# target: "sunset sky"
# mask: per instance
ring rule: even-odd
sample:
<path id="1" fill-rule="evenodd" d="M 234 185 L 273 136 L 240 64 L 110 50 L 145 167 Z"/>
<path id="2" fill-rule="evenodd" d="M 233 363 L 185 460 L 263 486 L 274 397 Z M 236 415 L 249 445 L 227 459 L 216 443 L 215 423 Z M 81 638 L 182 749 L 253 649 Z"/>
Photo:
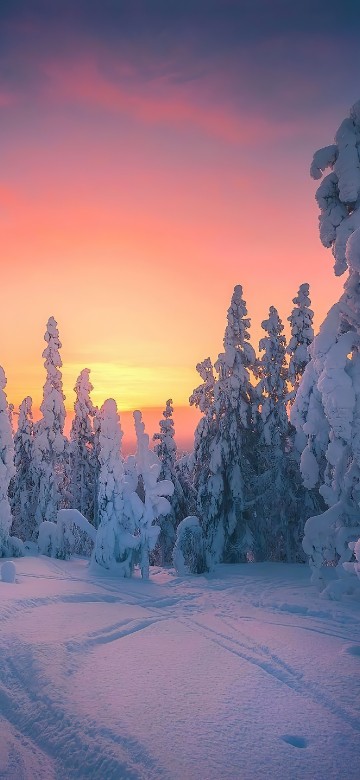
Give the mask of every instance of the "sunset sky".
<path id="1" fill-rule="evenodd" d="M 308 173 L 313 150 L 329 143 L 352 103 L 360 98 L 359 3 L 208 0 L 112 0 L 38 0 L 0 0 L 0 361 L 8 378 L 8 399 L 17 405 L 28 393 L 39 407 L 44 380 L 43 339 L 47 318 L 53 314 L 60 328 L 66 408 L 73 408 L 75 379 L 84 366 L 91 368 L 95 404 L 114 396 L 121 410 L 162 406 L 172 396 L 183 436 L 193 428 L 195 416 L 183 410 L 198 379 L 195 364 L 209 355 L 214 359 L 221 349 L 227 311 L 234 285 L 242 283 L 252 323 L 252 341 L 257 348 L 263 319 L 272 303 L 286 322 L 300 282 L 309 282 L 317 327 L 339 294 L 344 280 L 333 276 L 331 253 L 319 245 L 315 185 Z"/>

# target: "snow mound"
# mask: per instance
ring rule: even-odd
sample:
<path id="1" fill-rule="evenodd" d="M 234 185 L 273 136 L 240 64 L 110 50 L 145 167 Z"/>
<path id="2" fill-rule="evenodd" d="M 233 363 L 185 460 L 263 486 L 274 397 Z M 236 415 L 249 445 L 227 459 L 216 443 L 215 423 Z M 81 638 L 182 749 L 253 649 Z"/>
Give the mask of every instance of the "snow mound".
<path id="1" fill-rule="evenodd" d="M 11 561 L 7 561 L 2 564 L 1 569 L 1 581 L 9 583 L 14 583 L 16 580 L 16 569 L 15 564 Z"/>

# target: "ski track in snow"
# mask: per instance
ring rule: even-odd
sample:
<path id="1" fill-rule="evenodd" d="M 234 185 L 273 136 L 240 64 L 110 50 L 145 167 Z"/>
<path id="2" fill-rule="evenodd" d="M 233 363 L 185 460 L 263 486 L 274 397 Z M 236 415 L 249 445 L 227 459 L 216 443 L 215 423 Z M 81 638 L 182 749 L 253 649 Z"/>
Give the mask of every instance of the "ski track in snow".
<path id="1" fill-rule="evenodd" d="M 313 681 L 310 686 L 304 682 L 302 672 L 296 670 L 271 651 L 266 645 L 252 642 L 250 637 L 246 637 L 248 641 L 242 641 L 222 631 L 213 629 L 193 619 L 188 619 L 186 623 L 219 646 L 249 663 L 258 667 L 264 672 L 303 696 L 309 698 L 352 727 L 355 731 L 360 732 L 360 718 L 354 718 L 351 713 L 338 705 L 330 696 L 325 694 Z M 243 632 L 239 631 L 242 637 L 246 636 Z M 230 624 L 223 620 L 225 626 Z"/>
<path id="2" fill-rule="evenodd" d="M 100 630 L 89 635 L 82 641 L 71 641 L 66 644 L 67 649 L 71 652 L 83 652 L 95 646 L 112 642 L 131 635 L 137 632 L 142 631 L 148 627 L 153 625 L 165 618 L 149 618 L 141 621 L 131 620 L 122 622 L 106 629 Z"/>
<path id="3" fill-rule="evenodd" d="M 95 721 L 80 721 L 65 709 L 57 701 L 42 690 L 44 686 L 30 650 L 24 645 L 17 649 L 16 657 L 9 657 L 5 660 L 0 686 L 1 712 L 18 731 L 32 740 L 54 760 L 57 769 L 56 778 L 77 778 L 83 776 L 82 771 L 86 766 L 86 777 L 96 780 L 100 778 L 134 780 L 166 777 L 143 746 L 130 736 L 123 734 L 120 738 L 118 732 L 98 727 Z"/>
<path id="4" fill-rule="evenodd" d="M 80 670 L 84 656 L 112 642 L 117 649 L 136 634 L 158 630 L 158 626 L 174 621 L 188 632 L 197 634 L 207 643 L 237 658 L 239 662 L 266 676 L 276 685 L 285 686 L 294 694 L 319 707 L 339 721 L 339 727 L 360 732 L 360 719 L 347 703 L 338 701 L 331 687 L 307 678 L 302 660 L 292 657 L 283 658 L 280 645 L 276 650 L 256 636 L 260 625 L 271 630 L 278 628 L 327 637 L 342 643 L 339 653 L 353 664 L 360 662 L 360 614 L 353 610 L 349 619 L 348 607 L 332 603 L 312 608 L 305 603 L 298 603 L 292 590 L 297 584 L 279 576 L 269 577 L 250 576 L 215 580 L 203 578 L 183 580 L 175 577 L 155 583 L 120 581 L 93 576 L 87 570 L 82 577 L 67 563 L 39 559 L 39 572 L 21 572 L 21 562 L 17 562 L 18 580 L 24 593 L 24 583 L 38 587 L 42 582 L 57 583 L 66 591 L 17 598 L 17 584 L 13 585 L 12 598 L 0 600 L 1 640 L 0 692 L 0 713 L 17 739 L 9 747 L 6 761 L 0 753 L 0 780 L 54 780 L 71 780 L 84 777 L 96 780 L 172 780 L 166 768 L 146 743 L 129 732 L 128 725 L 119 719 L 113 729 L 96 721 L 96 713 L 77 714 L 59 687 L 59 678 L 51 678 L 52 660 L 57 658 L 60 674 L 65 678 Z M 33 644 L 22 635 L 21 618 L 28 613 L 35 619 L 41 608 L 55 605 L 66 610 L 69 605 L 108 605 L 109 609 L 127 608 L 128 613 L 110 622 L 104 618 L 103 625 L 73 624 L 69 613 L 71 636 L 56 638 L 56 650 L 50 640 Z M 303 735 L 279 734 L 279 742 L 305 752 L 309 742 Z M 24 756 L 30 756 L 36 771 L 28 767 Z M 287 588 L 293 598 L 288 601 L 282 599 Z M 142 612 L 138 617 L 131 617 L 131 608 Z M 311 603 L 313 592 L 305 590 Z"/>
<path id="5" fill-rule="evenodd" d="M 70 780 L 83 777 L 95 780 L 167 780 L 167 775 L 141 743 L 126 732 L 126 728 L 122 725 L 119 731 L 101 727 L 93 719 L 80 720 L 59 701 L 59 695 L 44 678 L 40 658 L 36 658 L 33 648 L 17 639 L 15 654 L 12 640 L 3 648 L 0 678 L 0 712 L 15 729 L 17 733 L 28 739 L 54 762 L 56 780 Z M 123 621 L 132 624 L 126 631 L 114 631 L 112 626 L 97 632 L 84 643 L 68 642 L 68 649 L 72 651 L 82 650 L 96 643 L 108 642 L 141 630 L 155 621 L 150 619 L 142 621 Z M 0 755 L 0 780 L 9 778 L 34 780 L 33 775 L 18 767 L 15 775 L 2 772 Z M 45 599 L 39 599 L 40 603 L 50 603 Z M 48 780 L 48 776 L 44 774 L 44 780 Z M 34 606 L 40 606 L 36 600 Z M 72 671 L 70 666 L 67 673 Z"/>

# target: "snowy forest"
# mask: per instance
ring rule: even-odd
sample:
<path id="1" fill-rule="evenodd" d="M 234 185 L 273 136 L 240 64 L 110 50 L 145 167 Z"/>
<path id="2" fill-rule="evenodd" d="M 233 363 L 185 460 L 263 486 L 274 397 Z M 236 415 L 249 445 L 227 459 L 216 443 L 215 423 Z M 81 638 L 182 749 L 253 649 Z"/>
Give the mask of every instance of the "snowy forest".
<path id="1" fill-rule="evenodd" d="M 210 570 L 215 563 L 257 560 L 305 560 L 301 544 L 305 519 L 322 503 L 313 490 L 302 487 L 295 431 L 286 412 L 292 405 L 309 356 L 313 332 L 308 284 L 301 284 L 290 315 L 291 337 L 288 346 L 277 310 L 271 305 L 268 318 L 262 324 L 265 334 L 259 345 L 259 358 L 250 343 L 250 324 L 241 286 L 236 286 L 229 306 L 223 349 L 213 366 L 209 357 L 196 366 L 202 381 L 188 400 L 203 414 L 195 433 L 194 451 L 177 459 L 172 400 L 168 400 L 151 448 L 139 410 L 133 413 L 137 444 L 136 454 L 123 458 L 121 452 L 122 428 L 115 401 L 109 398 L 99 410 L 91 401 L 90 369 L 83 368 L 76 382 L 74 416 L 69 439 L 64 435 L 65 411 L 61 371 L 61 344 L 56 321 L 50 316 L 45 335 L 46 348 L 43 353 L 46 373 L 40 421 L 33 423 L 31 397 L 26 397 L 19 407 L 16 432 L 13 433 L 14 408 L 6 403 L 4 371 L 1 375 L 2 403 L 1 429 L 4 470 L 2 489 L 4 506 L 1 526 L 2 554 L 20 554 L 23 542 L 36 541 L 42 552 L 62 559 L 73 552 L 92 553 L 96 563 L 129 577 L 138 563 L 143 576 L 148 576 L 149 563 L 174 564 L 178 570 L 199 573 Z M 63 510 L 78 510 L 69 514 Z"/>
<path id="2" fill-rule="evenodd" d="M 310 172 L 314 179 L 322 178 L 317 194 L 321 243 L 333 250 L 336 275 L 349 271 L 342 297 L 332 307 L 315 339 L 309 285 L 301 284 L 289 313 L 291 337 L 287 344 L 278 310 L 272 306 L 262 324 L 263 333 L 257 354 L 250 342 L 250 322 L 241 285 L 235 285 L 227 315 L 222 349 L 214 363 L 208 357 L 196 366 L 201 382 L 188 401 L 199 409 L 202 417 L 195 431 L 193 452 L 177 457 L 172 400 L 167 400 L 159 428 L 151 445 L 139 410 L 133 413 L 137 444 L 136 453 L 123 459 L 121 421 L 114 399 L 107 399 L 100 410 L 92 404 L 90 370 L 84 367 L 76 382 L 75 414 L 68 439 L 64 434 L 65 412 L 61 370 L 61 344 L 57 322 L 50 316 L 46 328 L 43 356 L 46 375 L 40 421 L 33 422 L 31 397 L 24 398 L 16 415 L 6 396 L 5 370 L 0 368 L 0 556 L 22 556 L 27 542 L 36 543 L 41 554 L 65 560 L 75 553 L 89 556 L 92 568 L 102 567 L 122 577 L 130 577 L 137 566 L 146 580 L 151 565 L 174 565 L 178 574 L 199 574 L 212 571 L 216 564 L 261 561 L 310 562 L 312 579 L 325 594 L 337 599 L 357 587 L 360 574 L 360 358 L 359 351 L 360 317 L 360 103 L 356 104 L 339 128 L 333 144 L 316 152 Z M 335 565 L 339 578 L 328 586 L 323 580 L 323 568 Z"/>

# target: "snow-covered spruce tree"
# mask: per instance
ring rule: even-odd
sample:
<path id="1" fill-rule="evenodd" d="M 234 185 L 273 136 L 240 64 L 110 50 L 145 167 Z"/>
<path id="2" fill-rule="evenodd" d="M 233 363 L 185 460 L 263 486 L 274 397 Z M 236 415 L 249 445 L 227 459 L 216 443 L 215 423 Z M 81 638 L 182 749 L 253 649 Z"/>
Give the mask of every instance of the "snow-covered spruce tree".
<path id="1" fill-rule="evenodd" d="M 259 472 L 254 481 L 255 493 L 257 497 L 255 502 L 257 522 L 256 538 L 258 556 L 268 559 L 295 561 L 299 544 L 300 510 L 304 510 L 300 500 L 304 491 L 298 481 L 294 480 L 294 468 L 296 464 L 292 462 L 288 435 L 289 427 L 286 409 L 287 397 L 287 378 L 286 345 L 282 322 L 276 309 L 271 305 L 268 319 L 261 323 L 266 335 L 259 341 L 259 350 L 263 353 L 257 362 L 255 374 L 259 380 L 256 390 L 259 401 L 259 408 L 257 414 L 257 443 L 259 458 Z"/>
<path id="2" fill-rule="evenodd" d="M 93 419 L 93 432 L 94 462 L 95 472 L 93 489 L 94 495 L 93 504 L 94 508 L 93 517 L 93 523 L 96 529 L 98 528 L 99 522 L 99 508 L 98 504 L 99 492 L 100 459 L 100 440 L 101 418 L 101 410 L 96 407 Z"/>
<path id="3" fill-rule="evenodd" d="M 34 479 L 32 459 L 33 433 L 32 399 L 28 395 L 19 406 L 18 425 L 14 438 L 15 459 L 14 457 L 15 473 L 11 485 L 11 505 L 13 518 L 12 533 L 24 540 L 30 540 L 34 537 L 35 525 L 34 488 Z"/>
<path id="4" fill-rule="evenodd" d="M 309 296 L 309 284 L 305 283 L 300 285 L 297 296 L 293 299 L 294 307 L 288 319 L 291 329 L 291 337 L 288 345 L 286 351 L 289 356 L 288 379 L 292 387 L 289 395 L 289 399 L 291 403 L 293 402 L 306 366 L 310 359 L 309 348 L 314 338 L 313 321 L 314 314 L 310 307 L 311 303 Z"/>
<path id="5" fill-rule="evenodd" d="M 197 507 L 197 496 L 201 492 L 207 481 L 209 473 L 210 450 L 211 444 L 216 434 L 216 424 L 214 406 L 214 391 L 216 380 L 212 363 L 209 357 L 196 365 L 196 369 L 203 381 L 193 392 L 189 399 L 190 405 L 194 405 L 202 412 L 202 416 L 196 428 L 194 438 L 194 450 L 187 462 L 186 466 L 191 474 L 195 490 L 196 504 Z"/>
<path id="6" fill-rule="evenodd" d="M 165 409 L 163 413 L 163 419 L 159 421 L 160 432 L 154 433 L 153 440 L 155 441 L 154 450 L 161 464 L 160 479 L 170 480 L 174 486 L 174 492 L 170 499 L 171 511 L 165 516 L 159 516 L 158 521 L 161 529 L 156 547 L 159 551 L 160 565 L 172 563 L 172 551 L 175 543 L 177 526 L 182 519 L 186 516 L 186 502 L 183 489 L 178 477 L 176 469 L 176 454 L 177 450 L 176 443 L 174 438 L 175 434 L 172 399 L 167 400 Z"/>
<path id="7" fill-rule="evenodd" d="M 97 564 L 113 571 L 120 576 L 127 577 L 132 576 L 134 565 L 134 553 L 139 544 L 140 538 L 136 534 L 142 511 L 142 503 L 135 493 L 127 489 L 121 452 L 122 432 L 116 402 L 112 399 L 107 399 L 100 410 L 99 451 L 100 468 L 98 508 L 100 525 L 97 532 L 93 557 Z"/>
<path id="8" fill-rule="evenodd" d="M 97 458 L 94 446 L 94 434 L 92 421 L 96 413 L 96 409 L 91 401 L 90 394 L 93 388 L 89 378 L 90 370 L 86 368 L 80 372 L 75 387 L 76 398 L 74 406 L 75 413 L 70 432 L 70 458 L 71 490 L 73 507 L 79 510 L 90 522 L 94 522 L 94 486 L 97 476 Z"/>
<path id="9" fill-rule="evenodd" d="M 204 410 L 204 415 L 195 433 L 194 462 L 194 481 L 198 498 L 198 513 L 201 520 L 207 548 L 208 566 L 222 560 L 245 560 L 248 551 L 245 543 L 249 535 L 247 505 L 247 486 L 251 480 L 255 453 L 252 426 L 252 414 L 254 403 L 254 389 L 250 381 L 249 369 L 254 368 L 255 354 L 249 342 L 249 321 L 241 285 L 236 285 L 227 316 L 227 325 L 224 338 L 224 352 L 219 355 L 215 365 L 217 376 L 216 382 L 208 365 L 203 387 L 197 389 L 190 400 Z"/>
<path id="10" fill-rule="evenodd" d="M 327 559 L 344 561 L 344 550 L 351 557 L 348 541 L 359 537 L 360 515 L 360 310 L 360 101 L 353 107 L 336 134 L 334 144 L 315 153 L 310 174 L 316 179 L 321 178 L 325 169 L 331 168 L 330 174 L 325 176 L 315 195 L 320 209 L 320 237 L 324 246 L 332 248 L 335 261 L 335 273 L 340 276 L 348 267 L 349 275 L 339 302 L 332 307 L 310 349 L 311 359 L 304 373 L 291 414 L 292 423 L 307 436 L 307 443 L 301 457 L 301 466 L 305 484 L 311 488 L 317 486 L 329 508 L 322 515 L 311 517 L 306 521 L 303 548 L 309 556 L 313 580 L 322 585 L 321 567 Z"/>
<path id="11" fill-rule="evenodd" d="M 65 418 L 65 411 L 61 369 L 62 363 L 59 352 L 61 345 L 57 324 L 54 318 L 50 317 L 47 324 L 47 328 L 44 338 L 47 343 L 43 356 L 45 360 L 46 380 L 43 391 L 43 399 L 40 409 L 43 416 L 34 427 L 33 451 L 32 456 L 36 482 L 34 493 L 36 499 L 35 526 L 36 530 L 42 521 L 54 521 L 61 503 L 61 487 L 64 483 L 65 471 L 65 454 L 66 440 L 63 433 Z"/>
<path id="12" fill-rule="evenodd" d="M 143 505 L 140 519 L 140 538 L 139 559 L 142 576 L 145 580 L 149 578 L 149 555 L 156 543 L 160 529 L 154 522 L 161 516 L 165 515 L 171 511 L 171 505 L 166 496 L 172 497 L 174 489 L 173 483 L 168 479 L 160 480 L 161 464 L 155 452 L 149 449 L 149 436 L 145 432 L 145 428 L 140 410 L 133 413 L 137 441 L 136 462 L 139 481 L 138 491 Z"/>
<path id="13" fill-rule="evenodd" d="M 6 395 L 4 390 L 7 382 L 3 368 L 0 366 L 0 557 L 19 555 L 23 553 L 22 542 L 14 537 L 10 537 L 10 531 L 13 519 L 8 495 L 9 483 L 15 472 L 14 463 L 14 449 L 11 425 L 8 412 L 8 407 Z"/>

